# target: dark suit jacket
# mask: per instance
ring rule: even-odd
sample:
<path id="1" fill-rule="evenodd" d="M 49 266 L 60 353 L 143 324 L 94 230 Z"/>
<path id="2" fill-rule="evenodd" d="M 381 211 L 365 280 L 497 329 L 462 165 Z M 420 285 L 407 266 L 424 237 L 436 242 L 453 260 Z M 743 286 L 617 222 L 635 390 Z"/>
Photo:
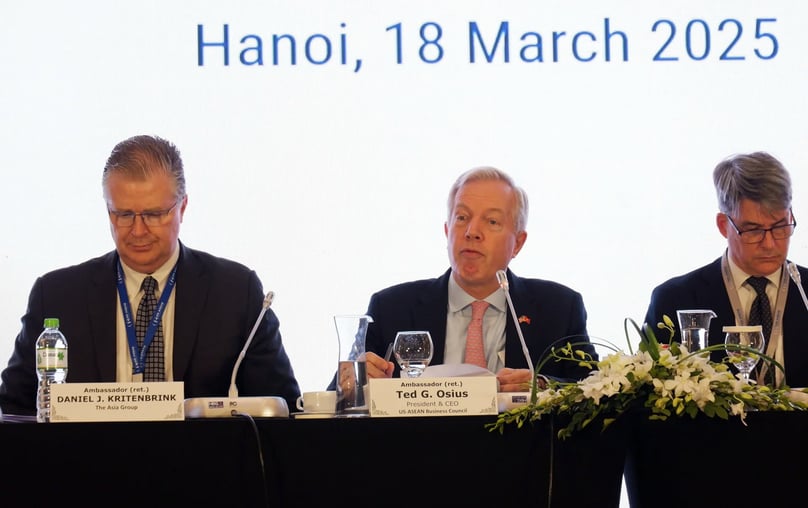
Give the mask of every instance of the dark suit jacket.
<path id="1" fill-rule="evenodd" d="M 434 352 L 431 364 L 442 364 L 444 356 L 448 300 L 448 287 L 451 270 L 447 270 L 441 277 L 404 283 L 387 288 L 372 295 L 367 312 L 374 320 L 367 329 L 366 350 L 383 356 L 399 330 L 428 330 L 433 338 Z M 530 323 L 522 323 L 521 328 L 533 362 L 538 365 L 548 352 L 551 345 L 563 346 L 568 342 L 588 341 L 586 326 L 586 313 L 581 294 L 553 281 L 519 278 L 508 269 L 509 291 L 518 317 L 524 316 L 530 319 Z M 511 313 L 507 312 L 505 358 L 506 366 L 513 368 L 528 368 L 527 364 Z M 578 379 L 585 377 L 590 371 L 570 361 L 556 362 L 550 359 L 538 373 L 557 378 Z M 399 369 L 397 365 L 393 377 L 399 377 Z M 588 349 L 594 356 L 594 347 Z"/>
<path id="2" fill-rule="evenodd" d="M 116 266 L 119 255 L 115 251 L 77 265 L 53 271 L 38 278 L 34 283 L 12 356 L 2 375 L 0 390 L 0 408 L 8 414 L 35 414 L 37 379 L 35 368 L 35 342 L 43 327 L 44 317 L 58 317 L 69 348 L 67 382 L 114 382 L 116 378 L 116 323 L 117 307 Z M 173 356 L 174 381 L 184 381 L 185 397 L 227 396 L 234 365 L 259 314 L 265 296 L 257 273 L 240 264 L 180 245 L 180 253 L 176 275 Z M 277 316 L 269 308 L 238 371 L 237 387 L 241 396 L 273 395 L 283 397 L 292 410 L 300 390 L 281 340 Z"/>
<path id="3" fill-rule="evenodd" d="M 655 327 L 657 323 L 662 321 L 662 315 L 668 315 L 677 327 L 673 340 L 681 342 L 676 311 L 680 309 L 710 309 L 718 316 L 711 320 L 708 335 L 708 344 L 723 344 L 725 336 L 722 327 L 736 324 L 730 300 L 725 288 L 721 272 L 721 257 L 714 262 L 683 275 L 675 277 L 661 284 L 653 290 L 645 321 L 653 327 L 658 339 L 667 342 L 667 333 Z M 796 285 L 790 283 L 783 319 L 783 336 L 786 384 L 792 387 L 808 387 L 808 312 Z M 715 361 L 721 361 L 724 356 L 723 352 L 714 352 L 710 358 Z M 799 266 L 800 278 L 808 280 L 808 270 Z"/>

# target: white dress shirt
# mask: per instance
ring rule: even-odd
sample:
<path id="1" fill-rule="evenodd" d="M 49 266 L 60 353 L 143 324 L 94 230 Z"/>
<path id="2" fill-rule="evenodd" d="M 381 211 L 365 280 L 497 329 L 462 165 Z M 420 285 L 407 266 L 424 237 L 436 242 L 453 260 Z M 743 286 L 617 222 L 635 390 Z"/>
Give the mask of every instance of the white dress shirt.
<path id="1" fill-rule="evenodd" d="M 171 271 L 179 258 L 179 245 L 169 260 L 152 274 L 142 274 L 129 267 L 121 260 L 121 265 L 123 269 L 126 288 L 131 307 L 132 317 L 136 315 L 137 309 L 144 292 L 140 289 L 145 276 L 150 275 L 156 279 L 158 287 L 155 295 L 158 300 L 162 294 Z M 116 382 L 133 382 L 133 367 L 121 304 L 119 295 L 117 299 L 116 338 Z M 175 285 L 164 310 L 161 320 L 164 342 L 164 360 L 166 381 L 173 381 L 173 333 L 176 286 Z"/>
<path id="2" fill-rule="evenodd" d="M 444 359 L 444 364 L 457 364 L 465 362 L 465 348 L 467 331 L 471 321 L 471 305 L 476 299 L 466 293 L 455 281 L 453 276 L 449 276 L 447 320 Z M 496 374 L 505 364 L 505 328 L 507 320 L 507 304 L 504 292 L 497 290 L 484 299 L 489 305 L 484 315 L 483 322 L 483 338 L 485 354 L 488 369 Z"/>

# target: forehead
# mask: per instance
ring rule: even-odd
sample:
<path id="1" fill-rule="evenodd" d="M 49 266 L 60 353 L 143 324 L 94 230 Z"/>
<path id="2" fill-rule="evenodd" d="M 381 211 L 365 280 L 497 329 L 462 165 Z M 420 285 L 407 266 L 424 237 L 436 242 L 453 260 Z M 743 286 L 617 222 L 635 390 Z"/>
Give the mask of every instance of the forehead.
<path id="1" fill-rule="evenodd" d="M 515 204 L 515 194 L 513 190 L 507 183 L 497 180 L 481 180 L 465 183 L 458 191 L 455 197 L 454 204 L 455 207 L 463 207 L 478 211 L 487 210 L 498 210 L 502 211 L 511 210 Z"/>
<path id="2" fill-rule="evenodd" d="M 164 173 L 158 172 L 142 177 L 135 177 L 118 173 L 109 175 L 106 182 L 105 195 L 108 202 L 121 209 L 149 208 L 153 207 L 160 208 L 175 197 L 176 187 L 172 177 Z"/>

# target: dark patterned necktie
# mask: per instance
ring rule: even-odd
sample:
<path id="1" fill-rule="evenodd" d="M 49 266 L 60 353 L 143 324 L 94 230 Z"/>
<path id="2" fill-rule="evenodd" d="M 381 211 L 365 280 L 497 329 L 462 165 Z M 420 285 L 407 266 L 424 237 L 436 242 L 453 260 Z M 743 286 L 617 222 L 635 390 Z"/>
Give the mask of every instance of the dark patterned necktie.
<path id="1" fill-rule="evenodd" d="M 142 284 L 144 294 L 138 307 L 135 325 L 138 348 L 142 349 L 146 334 L 153 314 L 157 306 L 157 300 L 155 293 L 158 284 L 153 277 L 147 275 Z M 164 350 L 162 324 L 159 323 L 147 353 L 145 362 L 144 381 L 165 381 L 164 358 Z"/>
<path id="2" fill-rule="evenodd" d="M 765 290 L 769 280 L 765 277 L 749 277 L 746 282 L 756 291 L 757 295 L 752 304 L 749 315 L 748 325 L 761 325 L 766 345 L 771 340 L 772 318 L 771 305 Z M 758 372 L 759 382 L 767 384 L 773 384 L 774 367 L 770 365 L 766 368 L 765 380 L 759 374 L 763 363 L 761 360 L 755 368 Z"/>
<path id="3" fill-rule="evenodd" d="M 749 315 L 748 325 L 762 325 L 765 342 L 769 343 L 772 326 L 772 315 L 770 302 L 765 290 L 769 280 L 765 277 L 749 277 L 747 281 L 756 291 L 757 295 L 752 304 Z"/>

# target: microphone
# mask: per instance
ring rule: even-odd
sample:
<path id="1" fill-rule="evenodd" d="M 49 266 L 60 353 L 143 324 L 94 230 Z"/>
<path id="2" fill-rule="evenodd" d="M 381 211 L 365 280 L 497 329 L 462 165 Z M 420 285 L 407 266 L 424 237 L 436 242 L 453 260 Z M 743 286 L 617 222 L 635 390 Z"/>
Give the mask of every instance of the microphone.
<path id="1" fill-rule="evenodd" d="M 185 416 L 194 418 L 238 416 L 243 415 L 266 417 L 289 417 L 289 411 L 287 403 L 282 397 L 270 396 L 239 397 L 236 382 L 237 374 L 242 361 L 266 313 L 274 299 L 274 292 L 269 291 L 264 298 L 261 310 L 232 370 L 231 381 L 227 397 L 212 397 L 190 398 L 184 400 Z"/>
<path id="2" fill-rule="evenodd" d="M 233 369 L 231 376 L 231 381 L 228 394 L 230 398 L 238 397 L 238 392 L 236 384 L 236 379 L 238 370 L 243 359 L 265 314 L 268 309 L 271 305 L 274 299 L 274 292 L 270 291 L 265 296 L 261 310 L 248 338 L 238 357 Z"/>
<path id="3" fill-rule="evenodd" d="M 806 294 L 801 282 L 801 277 L 797 265 L 793 262 L 787 262 L 787 268 L 788 272 L 791 278 L 799 290 L 805 306 L 808 311 L 808 297 L 806 297 Z"/>
<path id="4" fill-rule="evenodd" d="M 531 373 L 531 380 L 535 379 L 535 369 L 519 323 L 518 318 L 509 293 L 509 284 L 505 270 L 498 270 L 496 273 L 497 280 L 505 295 L 507 303 L 511 313 L 521 344 L 523 352 Z"/>

